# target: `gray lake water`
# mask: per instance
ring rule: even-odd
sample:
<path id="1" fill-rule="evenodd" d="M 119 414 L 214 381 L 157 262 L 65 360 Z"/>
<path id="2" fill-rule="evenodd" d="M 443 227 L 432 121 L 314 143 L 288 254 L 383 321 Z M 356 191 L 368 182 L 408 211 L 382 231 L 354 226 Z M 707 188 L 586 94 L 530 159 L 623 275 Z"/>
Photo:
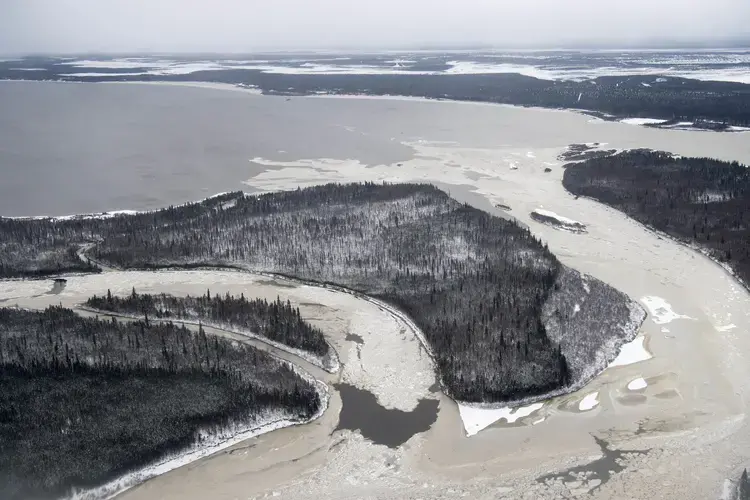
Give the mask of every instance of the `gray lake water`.
<path id="1" fill-rule="evenodd" d="M 367 165 L 393 164 L 413 158 L 414 150 L 403 142 L 442 141 L 472 148 L 514 147 L 521 148 L 561 148 L 576 142 L 602 142 L 618 148 L 649 147 L 702 156 L 707 150 L 724 159 L 750 160 L 750 134 L 707 133 L 646 129 L 638 126 L 602 122 L 576 113 L 464 103 L 371 99 L 288 98 L 252 95 L 245 92 L 166 85 L 130 84 L 87 84 L 36 82 L 0 82 L 0 216 L 61 215 L 123 209 L 145 210 L 198 199 L 223 191 L 250 188 L 242 182 L 269 168 L 251 162 L 256 156 L 284 162 L 306 158 L 356 159 Z"/>
<path id="2" fill-rule="evenodd" d="M 367 391 L 345 383 L 335 385 L 336 389 L 340 392 L 342 400 L 342 408 L 336 430 L 346 430 L 358 431 L 367 439 L 376 444 L 384 445 L 393 448 L 400 446 L 416 434 L 427 431 L 437 419 L 439 403 L 437 399 L 421 399 L 414 410 L 407 412 L 396 409 L 388 409 L 379 404 L 375 395 Z"/>

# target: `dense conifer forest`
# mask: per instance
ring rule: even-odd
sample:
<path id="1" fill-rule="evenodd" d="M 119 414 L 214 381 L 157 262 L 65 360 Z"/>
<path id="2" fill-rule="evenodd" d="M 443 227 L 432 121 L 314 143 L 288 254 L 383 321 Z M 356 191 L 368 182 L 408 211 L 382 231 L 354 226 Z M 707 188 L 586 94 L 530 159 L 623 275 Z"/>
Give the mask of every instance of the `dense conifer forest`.
<path id="1" fill-rule="evenodd" d="M 563 180 L 565 188 L 573 194 L 587 196 L 618 209 L 640 222 L 687 243 L 703 248 L 714 258 L 728 265 L 745 283 L 750 283 L 750 174 L 747 167 L 736 162 L 727 162 L 706 158 L 690 158 L 674 156 L 668 153 L 645 150 L 632 150 L 608 157 L 591 159 L 581 163 L 568 165 Z"/>
<path id="2" fill-rule="evenodd" d="M 232 193 L 201 202 L 144 214 L 67 220 L 0 220 L 0 241 L 13 242 L 0 249 L 0 271 L 6 276 L 25 276 L 53 268 L 79 270 L 80 264 L 72 257 L 82 245 L 95 244 L 84 254 L 93 261 L 125 269 L 154 269 L 166 267 L 232 266 L 343 286 L 387 301 L 408 313 L 423 331 L 435 355 L 438 370 L 448 393 L 463 401 L 501 401 L 541 395 L 575 383 L 561 345 L 550 340 L 542 320 L 542 307 L 552 293 L 567 293 L 557 280 L 562 264 L 525 228 L 458 202 L 433 186 L 414 184 L 365 184 L 331 185 L 254 196 Z M 613 338 L 622 343 L 632 332 L 622 325 L 632 319 L 626 314 L 613 314 L 598 325 L 593 351 L 607 343 L 610 358 Z M 609 299 L 627 303 L 627 297 L 610 294 Z"/>
<path id="3" fill-rule="evenodd" d="M 63 307 L 51 307 L 42 312 L 0 308 L 0 499 L 54 498 L 68 492 L 71 487 L 92 487 L 196 443 L 198 430 L 217 429 L 227 425 L 249 423 L 270 412 L 290 419 L 308 419 L 321 405 L 316 389 L 286 366 L 258 349 L 192 331 L 169 323 L 123 322 L 84 318 Z"/>
<path id="4" fill-rule="evenodd" d="M 210 290 L 204 295 L 196 297 L 176 297 L 165 294 L 156 295 L 138 294 L 134 288 L 132 293 L 125 297 L 113 296 L 108 289 L 106 296 L 94 296 L 87 300 L 86 306 L 99 310 L 132 315 L 139 315 L 145 318 L 192 320 L 221 327 L 225 326 L 254 333 L 296 349 L 300 349 L 322 357 L 328 357 L 330 348 L 321 331 L 303 320 L 298 309 L 279 299 L 270 303 L 262 299 L 247 300 L 243 294 L 239 297 L 228 295 L 211 295 Z"/>

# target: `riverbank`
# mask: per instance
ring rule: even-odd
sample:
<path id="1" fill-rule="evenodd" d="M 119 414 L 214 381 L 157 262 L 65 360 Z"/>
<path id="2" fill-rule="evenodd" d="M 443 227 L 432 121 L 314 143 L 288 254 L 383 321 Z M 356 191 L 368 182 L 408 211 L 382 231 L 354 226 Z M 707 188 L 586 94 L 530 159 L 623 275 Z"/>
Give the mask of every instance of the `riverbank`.
<path id="1" fill-rule="evenodd" d="M 251 144 L 245 158 L 266 158 L 286 165 L 260 165 L 260 173 L 248 170 L 244 178 L 249 188 L 264 190 L 286 189 L 325 181 L 439 179 L 458 199 L 506 206 L 567 265 L 599 278 L 635 298 L 660 297 L 682 318 L 659 324 L 647 317 L 638 339 L 654 356 L 646 361 L 608 369 L 578 393 L 557 398 L 522 421 L 497 423 L 486 428 L 478 438 L 465 438 L 457 407 L 441 396 L 437 420 L 428 431 L 415 436 L 396 450 L 367 443 L 354 431 L 334 431 L 341 400 L 332 392 L 331 409 L 315 425 L 282 429 L 158 477 L 121 495 L 128 500 L 163 498 L 232 500 L 237 497 L 273 495 L 314 500 L 323 490 L 332 500 L 376 496 L 384 499 L 408 496 L 438 499 L 466 495 L 475 498 L 557 498 L 578 495 L 604 499 L 622 497 L 649 500 L 660 496 L 701 500 L 718 497 L 724 480 L 748 464 L 750 442 L 744 417 L 750 397 L 747 355 L 750 303 L 746 291 L 710 261 L 688 249 L 650 233 L 621 214 L 583 198 L 577 200 L 562 189 L 559 154 L 570 143 L 600 142 L 617 149 L 645 147 L 687 156 L 708 156 L 749 163 L 750 147 L 738 134 L 713 134 L 649 129 L 613 122 L 592 121 L 575 113 L 437 103 L 429 104 L 350 99 L 275 98 L 226 93 L 248 99 L 267 116 L 264 126 L 289 140 L 297 133 L 282 126 L 310 116 L 336 130 L 327 139 L 339 144 L 356 143 L 361 152 L 308 145 L 299 140 L 284 153 L 262 152 L 262 145 Z M 344 340 L 349 332 L 364 338 L 364 345 L 348 340 L 337 346 L 346 373 L 348 361 L 363 362 L 356 375 L 362 379 L 401 359 L 388 359 L 391 348 L 404 354 L 403 378 L 388 377 L 408 388 L 420 359 L 417 339 L 375 350 L 389 321 L 372 310 L 375 329 L 367 332 L 358 321 L 349 326 L 353 313 L 340 297 L 338 314 L 320 306 L 299 306 L 306 317 L 323 319 Z M 568 234 L 530 220 L 530 212 L 541 207 L 586 224 L 587 234 Z M 601 477 L 596 460 L 604 454 L 592 435 L 605 440 L 610 450 L 642 449 L 650 452 L 618 458 L 622 471 Z M 200 275 L 164 284 L 189 294 L 206 292 Z M 536 478 L 577 466 L 586 478 L 568 476 L 539 483 Z M 297 301 L 321 304 L 330 292 L 299 293 Z M 397 141 L 411 152 L 373 156 L 373 149 L 388 150 Z M 598 405 L 581 413 L 580 402 L 596 391 Z M 626 386 L 641 377 L 648 385 L 636 395 Z M 12 283 L 0 299 L 27 294 Z M 50 283 L 36 283 L 28 293 L 46 294 Z M 414 401 L 430 393 L 431 377 Z M 190 100 L 200 100 L 201 89 L 191 89 Z M 217 292 L 229 278 L 217 276 Z M 393 326 L 392 337 L 398 340 L 401 326 Z M 34 298 L 58 302 L 57 295 Z M 430 373 L 429 363 L 415 372 Z M 223 170 L 217 160 L 214 176 Z M 238 294 L 242 287 L 228 286 Z"/>

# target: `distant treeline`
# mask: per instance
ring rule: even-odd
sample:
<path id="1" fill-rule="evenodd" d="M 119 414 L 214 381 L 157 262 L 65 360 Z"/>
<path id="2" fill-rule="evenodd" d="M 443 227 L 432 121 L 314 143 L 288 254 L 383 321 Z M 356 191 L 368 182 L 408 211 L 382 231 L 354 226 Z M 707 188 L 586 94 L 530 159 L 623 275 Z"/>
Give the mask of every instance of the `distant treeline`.
<path id="1" fill-rule="evenodd" d="M 334 184 L 256 196 L 231 193 L 201 202 L 144 214 L 115 216 L 107 219 L 41 220 L 0 220 L 0 241 L 11 242 L 11 252 L 0 250 L 0 271 L 9 277 L 39 273 L 51 260 L 61 268 L 78 269 L 80 264 L 71 258 L 71 249 L 92 241 L 97 244 L 86 253 L 90 259 L 125 269 L 155 269 L 167 267 L 232 266 L 281 274 L 308 280 L 339 285 L 383 299 L 407 312 L 425 333 L 435 355 L 439 373 L 450 395 L 464 401 L 502 401 L 543 394 L 570 384 L 570 369 L 558 343 L 551 341 L 542 320 L 542 307 L 551 292 L 564 293 L 556 284 L 561 266 L 546 246 L 513 221 L 499 218 L 458 202 L 433 186 L 417 184 Z M 624 336 L 617 318 L 601 328 L 601 339 Z"/>
<path id="2" fill-rule="evenodd" d="M 141 315 L 148 321 L 147 317 L 201 321 L 208 324 L 231 327 L 257 334 L 290 347 L 307 351 L 321 357 L 327 356 L 330 349 L 321 330 L 313 327 L 302 319 L 298 308 L 292 307 L 289 301 L 284 302 L 279 299 L 271 303 L 263 299 L 247 300 L 243 294 L 238 297 L 216 295 L 211 295 L 209 290 L 205 295 L 197 297 L 176 297 L 164 294 L 156 295 L 138 294 L 135 289 L 126 297 L 113 296 L 108 289 L 106 296 L 93 296 L 87 300 L 86 305 L 96 309 L 118 313 Z"/>
<path id="3" fill-rule="evenodd" d="M 490 102 L 526 106 L 588 110 L 599 116 L 661 118 L 668 120 L 694 122 L 698 127 L 722 129 L 721 125 L 704 121 L 711 120 L 722 124 L 750 126 L 750 85 L 732 82 L 703 81 L 676 77 L 657 78 L 653 75 L 604 76 L 589 80 L 545 80 L 519 74 L 414 74 L 277 74 L 249 69 L 232 69 L 199 71 L 188 74 L 146 74 L 149 68 L 143 68 L 144 74 L 117 74 L 122 70 L 99 68 L 96 75 L 70 76 L 71 66 L 55 60 L 30 60 L 32 66 L 45 71 L 24 71 L 12 69 L 20 65 L 18 61 L 0 65 L 0 79 L 30 79 L 92 82 L 115 81 L 192 81 L 237 84 L 255 87 L 267 94 L 304 95 L 320 93 L 412 96 L 439 99 Z M 443 63 L 433 69 L 447 69 Z"/>
<path id="4" fill-rule="evenodd" d="M 708 158 L 690 158 L 674 156 L 668 153 L 645 150 L 634 150 L 603 158 L 594 158 L 581 163 L 568 165 L 563 178 L 564 187 L 573 194 L 587 196 L 618 209 L 640 222 L 690 244 L 698 245 L 706 250 L 716 259 L 729 265 L 746 283 L 750 283 L 750 173 L 747 167 L 736 162 L 726 162 Z"/>
<path id="5" fill-rule="evenodd" d="M 316 389 L 277 360 L 256 349 L 166 323 L 123 322 L 84 318 L 63 307 L 51 307 L 41 313 L 0 307 L 0 497 L 9 499 L 52 498 L 68 492 L 71 487 L 92 487 L 197 442 L 199 429 L 208 430 L 235 423 L 250 422 L 269 411 L 293 419 L 308 419 L 321 405 Z"/>

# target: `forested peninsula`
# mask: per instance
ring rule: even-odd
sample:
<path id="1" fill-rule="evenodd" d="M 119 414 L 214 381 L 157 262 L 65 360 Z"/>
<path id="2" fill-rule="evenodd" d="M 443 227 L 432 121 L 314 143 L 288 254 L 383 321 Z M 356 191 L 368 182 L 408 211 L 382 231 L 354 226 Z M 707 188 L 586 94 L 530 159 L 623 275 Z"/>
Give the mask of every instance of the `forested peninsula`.
<path id="1" fill-rule="evenodd" d="M 270 303 L 266 300 L 258 299 L 248 300 L 243 294 L 238 297 L 228 295 L 211 295 L 210 290 L 203 296 L 177 297 L 165 294 L 154 295 L 146 294 L 138 294 L 134 288 L 130 295 L 123 297 L 113 296 L 109 290 L 106 295 L 90 297 L 85 303 L 86 307 L 100 311 L 140 317 L 147 321 L 153 319 L 182 320 L 196 322 L 249 335 L 257 335 L 274 343 L 286 346 L 311 357 L 320 366 L 332 371 L 338 370 L 338 360 L 335 352 L 326 341 L 321 330 L 314 327 L 302 319 L 299 309 L 279 299 Z"/>
<path id="2" fill-rule="evenodd" d="M 430 184 L 334 184 L 254 196 L 234 192 L 196 203 L 142 214 L 64 219 L 0 219 L 0 277 L 36 276 L 75 271 L 94 272 L 98 263 L 124 269 L 154 269 L 176 267 L 224 266 L 284 275 L 323 284 L 333 284 L 380 299 L 406 312 L 424 333 L 445 391 L 458 400 L 474 402 L 506 402 L 540 398 L 580 387 L 613 360 L 622 344 L 632 339 L 645 315 L 641 307 L 609 286 L 564 267 L 543 244 L 515 222 L 499 218 L 454 200 Z"/>
<path id="3" fill-rule="evenodd" d="M 319 411 L 322 403 L 317 388 L 282 362 L 255 348 L 163 322 L 102 320 L 82 317 L 67 308 L 51 307 L 42 312 L 0 307 L 0 499 L 55 498 L 69 493 L 72 488 L 91 488 L 211 439 L 211 434 L 238 431 L 277 420 L 306 421 Z"/>
<path id="4" fill-rule="evenodd" d="M 607 157 L 595 158 L 566 166 L 563 181 L 565 188 L 573 194 L 590 197 L 619 210 L 641 223 L 697 248 L 729 268 L 746 284 L 750 283 L 750 195 L 750 173 L 745 165 L 706 158 L 693 158 L 677 156 L 664 152 L 645 150 L 631 150 Z"/>
<path id="5" fill-rule="evenodd" d="M 750 86 L 742 83 L 699 80 L 679 77 L 657 78 L 652 74 L 620 76 L 612 75 L 583 80 L 573 79 L 555 81 L 514 73 L 460 74 L 339 74 L 270 73 L 254 69 L 211 69 L 186 73 L 149 74 L 149 67 L 125 69 L 97 68 L 95 73 L 82 67 L 79 74 L 70 73 L 76 69 L 66 62 L 51 58 L 34 57 L 19 61 L 0 62 L 0 80 L 33 80 L 87 82 L 147 81 L 224 83 L 261 90 L 264 94 L 292 96 L 324 94 L 385 96 L 392 95 L 464 101 L 499 103 L 522 106 L 584 110 L 594 116 L 607 120 L 631 117 L 661 118 L 669 123 L 689 122 L 693 128 L 723 131 L 733 125 L 750 126 Z M 424 70 L 446 70 L 445 62 L 432 67 L 426 66 Z M 23 70 L 27 64 L 36 71 Z"/>

